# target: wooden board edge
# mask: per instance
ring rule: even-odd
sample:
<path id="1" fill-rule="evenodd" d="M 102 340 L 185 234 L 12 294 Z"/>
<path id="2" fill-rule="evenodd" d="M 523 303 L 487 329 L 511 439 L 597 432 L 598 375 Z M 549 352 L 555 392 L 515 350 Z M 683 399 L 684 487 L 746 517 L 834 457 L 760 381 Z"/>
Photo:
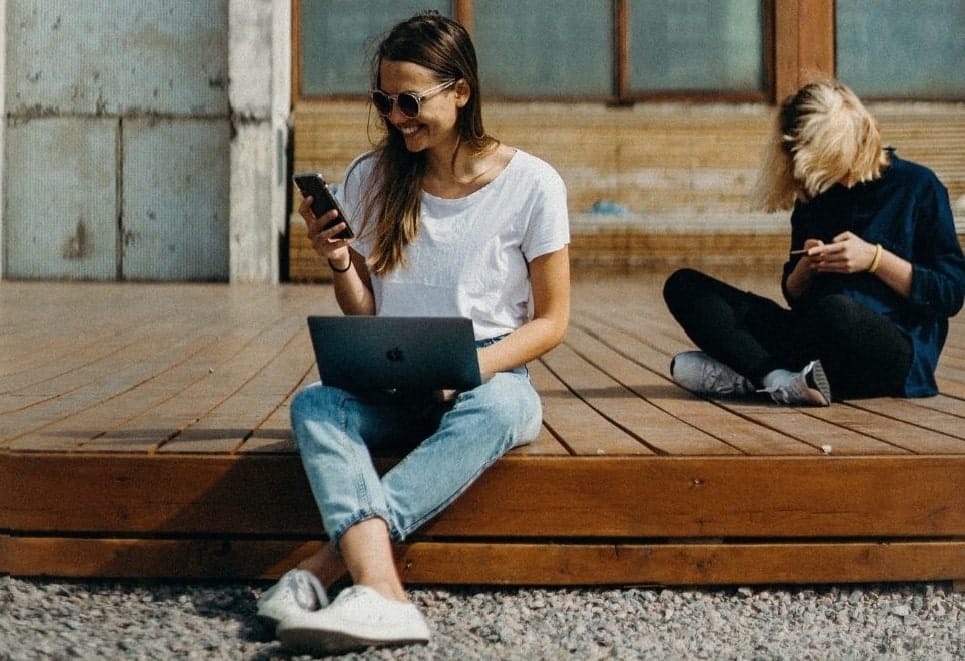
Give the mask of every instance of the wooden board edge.
<path id="1" fill-rule="evenodd" d="M 965 586 L 965 538 L 928 541 L 886 541 L 730 543 L 715 541 L 689 543 L 559 544 L 470 542 L 466 543 L 414 542 L 399 548 L 399 568 L 406 584 L 445 585 L 519 585 L 544 586 L 645 585 L 689 586 L 715 585 L 868 583 L 887 582 L 950 581 L 958 590 Z M 0 542 L 0 572 L 16 576 L 53 576 L 77 578 L 272 580 L 319 548 L 320 542 L 297 540 L 96 539 L 7 537 Z"/>
<path id="2" fill-rule="evenodd" d="M 955 581 L 965 573 L 965 539 L 934 541 L 883 541 L 730 543 L 574 545 L 506 544 L 462 544 L 453 549 L 450 544 L 414 543 L 404 558 L 403 570 L 406 582 L 557 585 L 721 585 L 855 583 L 925 581 Z"/>
<path id="3" fill-rule="evenodd" d="M 950 538 L 965 535 L 965 502 L 960 486 L 965 478 L 965 455 L 941 457 L 803 458 L 505 457 L 483 474 L 476 483 L 419 534 L 439 538 L 697 538 Z M 296 457 L 150 457 L 105 461 L 99 457 L 0 455 L 0 531 L 90 537 L 253 536 L 263 538 L 321 534 L 320 519 Z"/>

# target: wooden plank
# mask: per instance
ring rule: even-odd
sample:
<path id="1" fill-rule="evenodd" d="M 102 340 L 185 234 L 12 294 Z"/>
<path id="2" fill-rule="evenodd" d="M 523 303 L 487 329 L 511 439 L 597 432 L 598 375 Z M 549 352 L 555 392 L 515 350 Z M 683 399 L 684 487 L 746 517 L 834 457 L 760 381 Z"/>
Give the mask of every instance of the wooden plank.
<path id="1" fill-rule="evenodd" d="M 320 543 L 286 539 L 265 540 L 209 538 L 195 539 L 38 537 L 0 537 L 0 572 L 20 576 L 100 577 L 106 578 L 249 579 L 263 579 L 276 578 L 316 550 Z"/>
<path id="2" fill-rule="evenodd" d="M 241 454 L 276 453 L 291 454 L 297 452 L 291 433 L 289 401 L 287 398 L 260 424 L 236 451 Z"/>
<path id="3" fill-rule="evenodd" d="M 825 408 L 813 408 L 808 410 L 809 416 L 832 422 L 857 435 L 857 438 L 865 439 L 857 444 L 862 447 L 866 446 L 869 453 L 880 454 L 889 453 L 888 447 L 893 448 L 893 452 L 944 453 L 963 453 L 962 441 L 949 436 L 890 416 L 876 413 L 873 409 L 877 406 L 871 402 L 858 401 L 840 404 Z M 853 444 L 847 451 L 852 454 L 856 451 Z M 875 441 L 883 442 L 885 447 L 878 447 Z M 886 397 L 877 401 L 888 401 Z"/>
<path id="4" fill-rule="evenodd" d="M 803 84 L 818 76 L 835 76 L 835 45 L 834 0 L 799 0 L 800 4 L 799 18 L 800 24 L 798 36 L 798 52 L 799 84 Z"/>
<path id="5" fill-rule="evenodd" d="M 70 383 L 71 377 L 90 365 L 107 360 L 118 353 L 130 349 L 135 342 L 132 337 L 107 332 L 93 336 L 84 337 L 80 334 L 72 339 L 65 336 L 59 337 L 60 343 L 52 342 L 43 347 L 37 347 L 33 353 L 25 355 L 7 348 L 6 357 L 6 372 L 2 376 L 0 391 L 0 410 L 9 411 L 7 401 L 10 394 L 15 394 L 21 398 L 32 397 L 38 401 L 63 392 L 78 388 L 85 383 Z M 23 359 L 17 362 L 17 356 Z"/>
<path id="6" fill-rule="evenodd" d="M 110 454 L 9 453 L 0 455 L 0 515 L 0 529 L 46 531 L 112 531 L 116 533 L 150 532 L 156 534 L 260 533 L 268 518 L 278 520 L 280 534 L 318 535 L 320 528 L 317 510 L 296 455 L 278 455 L 233 457 L 225 455 L 128 455 L 120 458 Z"/>
<path id="7" fill-rule="evenodd" d="M 507 458 L 484 473 L 476 484 L 423 531 L 425 535 L 454 536 L 471 528 L 477 536 L 567 536 L 578 530 L 582 536 L 767 537 L 913 536 L 957 535 L 965 528 L 965 457 L 818 457 L 814 458 L 728 457 L 680 458 L 676 457 L 602 458 L 543 458 L 534 466 Z"/>
<path id="8" fill-rule="evenodd" d="M 303 374 L 313 361 L 304 319 L 297 317 L 280 319 L 217 371 L 221 379 L 209 379 L 191 395 L 192 399 L 201 400 L 206 398 L 215 405 L 198 415 L 196 420 L 160 448 L 160 452 L 233 452 L 274 410 L 279 400 L 289 397 L 297 384 L 292 374 Z M 217 397 L 210 397 L 212 392 L 218 393 Z"/>
<path id="9" fill-rule="evenodd" d="M 174 395 L 157 401 L 151 407 L 141 407 L 140 413 L 125 418 L 121 435 L 107 433 L 84 446 L 89 451 L 126 451 L 231 452 L 267 417 L 298 383 L 299 374 L 304 373 L 312 361 L 311 350 L 305 334 L 303 312 L 278 317 L 277 311 L 259 322 L 244 325 L 245 333 L 227 333 L 207 352 L 203 364 L 188 366 L 189 378 L 168 383 L 166 389 L 174 389 Z"/>
<path id="10" fill-rule="evenodd" d="M 518 447 L 510 451 L 510 455 L 515 456 L 526 456 L 530 457 L 549 456 L 570 456 L 570 451 L 550 430 L 544 422 L 541 428 L 540 434 L 536 440 L 529 444 Z"/>
<path id="11" fill-rule="evenodd" d="M 653 537 L 927 537 L 965 535 L 965 456 L 925 457 L 609 457 L 510 456 L 491 467 L 450 507 L 422 530 L 424 535 L 438 537 Z M 118 462 L 103 456 L 47 453 L 0 453 L 0 484 L 11 485 L 0 491 L 0 529 L 44 531 L 112 531 L 119 533 L 314 535 L 319 533 L 317 512 L 297 457 L 284 455 L 226 457 L 200 455 L 132 456 Z"/>
<path id="12" fill-rule="evenodd" d="M 24 383 L 34 383 L 54 378 L 91 359 L 92 355 L 108 354 L 127 340 L 116 330 L 135 324 L 142 313 L 138 306 L 119 305 L 113 310 L 106 307 L 104 300 L 114 301 L 123 292 L 108 285 L 98 293 L 79 299 L 70 293 L 68 284 L 18 283 L 13 292 L 6 282 L 4 288 L 5 295 L 0 295 L 0 303 L 5 310 L 0 337 L 0 393 L 22 387 Z M 81 308 L 85 314 L 65 315 L 63 311 L 72 307 Z M 30 346 L 31 352 L 19 351 L 21 346 Z M 58 329 L 56 334 L 49 333 L 49 329 Z"/>
<path id="13" fill-rule="evenodd" d="M 943 393 L 933 397 L 917 398 L 910 401 L 913 405 L 933 411 L 938 411 L 956 418 L 960 420 L 965 419 L 965 408 L 961 399 L 955 398 Z"/>
<path id="14" fill-rule="evenodd" d="M 289 395 L 270 415 L 267 419 L 256 428 L 237 451 L 241 453 L 282 453 L 289 454 L 297 451 L 291 437 L 290 426 Z M 530 444 L 512 450 L 513 455 L 533 456 L 542 455 L 568 455 L 568 451 L 544 425 L 538 438 Z M 312 365 L 297 386 L 293 389 L 292 394 L 318 380 L 315 366 Z"/>
<path id="15" fill-rule="evenodd" d="M 853 406 L 881 416 L 891 421 L 894 427 L 902 429 L 907 436 L 901 443 L 905 448 L 921 454 L 965 454 L 965 426 L 960 415 L 951 414 L 923 406 L 911 400 L 900 398 L 874 398 L 852 402 Z"/>
<path id="16" fill-rule="evenodd" d="M 211 377 L 226 352 L 238 349 L 232 338 L 244 344 L 264 326 L 269 329 L 277 324 L 278 290 L 274 288 L 247 288 L 248 296 L 264 298 L 265 305 L 253 305 L 249 311 L 238 307 L 237 288 L 196 286 L 173 289 L 160 287 L 82 287 L 73 290 L 56 288 L 45 304 L 62 312 L 65 322 L 38 327 L 33 336 L 71 338 L 81 333 L 83 316 L 64 314 L 80 295 L 85 312 L 111 321 L 106 330 L 99 331 L 125 345 L 125 353 L 115 353 L 100 361 L 87 358 L 87 364 L 68 379 L 55 379 L 59 384 L 76 382 L 77 387 L 68 392 L 54 392 L 40 404 L 0 414 L 0 443 L 12 449 L 70 449 L 96 438 L 95 449 L 144 450 L 165 441 L 179 426 L 163 429 L 147 428 L 140 444 L 127 430 L 112 437 L 107 433 L 142 411 L 161 402 L 169 402 L 178 392 L 178 378 L 190 383 Z M 22 337 L 19 345 L 9 347 L 14 355 L 32 355 L 33 342 Z M 301 306 L 298 295 L 279 299 L 295 310 Z M 179 315 L 185 310 L 192 310 L 191 323 L 185 324 Z M 18 305 L 4 319 L 19 319 L 22 313 Z M 112 315 L 114 305 L 124 310 L 125 314 Z"/>
<path id="17" fill-rule="evenodd" d="M 740 271 L 759 274 L 769 274 L 780 270 L 788 241 L 786 235 L 759 232 L 671 231 L 655 231 L 647 226 L 636 227 L 623 223 L 609 225 L 603 217 L 598 225 L 573 224 L 570 255 L 573 272 L 577 274 L 609 273 L 615 275 L 632 275 L 638 273 L 668 272 L 675 267 L 691 267 L 703 270 Z M 330 282 L 330 270 L 311 248 L 301 218 L 293 217 L 290 224 L 289 277 L 296 282 Z"/>
<path id="18" fill-rule="evenodd" d="M 572 396 L 567 386 L 541 361 L 530 365 L 531 377 L 542 398 L 544 426 L 575 455 L 592 456 L 617 453 L 648 454 L 649 450 L 623 430 L 616 428 L 604 417 L 581 400 Z"/>
<path id="19" fill-rule="evenodd" d="M 837 403 L 828 409 L 817 407 L 788 407 L 765 400 L 759 403 L 737 401 L 721 404 L 752 422 L 780 432 L 805 443 L 824 453 L 829 446 L 835 455 L 872 455 L 907 454 L 906 450 L 894 444 L 881 441 L 896 435 L 873 426 L 867 414 L 844 403 Z M 867 435 L 860 430 L 874 427 L 885 439 Z"/>
<path id="20" fill-rule="evenodd" d="M 169 346 L 167 350 L 148 357 L 148 346 L 155 342 L 138 342 L 145 351 L 134 360 L 127 361 L 116 368 L 130 373 L 129 382 L 108 384 L 89 374 L 87 388 L 98 395 L 64 416 L 53 420 L 32 420 L 6 418 L 5 423 L 20 433 L 7 437 L 6 444 L 11 450 L 44 448 L 50 450 L 86 448 L 100 450 L 125 451 L 141 449 L 110 434 L 115 430 L 120 429 L 139 413 L 170 399 L 183 389 L 183 382 L 191 383 L 203 378 L 209 373 L 211 363 L 198 359 L 216 353 L 202 336 L 193 335 Z M 217 346 L 225 346 L 223 334 Z M 24 415 L 37 413 L 33 409 Z M 163 338 L 158 344 L 166 344 Z"/>
<path id="21" fill-rule="evenodd" d="M 570 357 L 569 365 L 560 365 L 561 369 L 569 367 L 563 375 L 568 384 L 579 384 L 581 376 L 598 373 L 604 375 L 606 380 L 598 378 L 596 386 L 588 385 L 577 389 L 577 394 L 581 394 L 593 402 L 595 407 L 602 411 L 607 411 L 607 417 L 661 454 L 698 455 L 715 455 L 740 454 L 736 448 L 696 429 L 688 422 L 669 414 L 647 398 L 642 396 L 638 381 L 621 381 L 606 373 L 612 371 L 623 372 L 626 366 L 619 364 L 626 361 L 611 354 L 605 357 L 610 360 L 602 364 L 587 359 L 581 366 L 571 356 L 584 356 L 571 349 L 580 338 L 579 330 L 569 333 L 569 351 L 562 355 Z M 615 401 L 612 392 L 624 395 Z"/>
<path id="22" fill-rule="evenodd" d="M 652 449 L 646 445 L 643 437 L 647 434 L 647 428 L 663 416 L 621 384 L 611 379 L 603 372 L 585 361 L 567 345 L 563 345 L 543 357 L 542 363 L 562 381 L 566 383 L 574 395 L 609 422 L 612 427 L 626 432 L 628 438 L 621 435 L 619 444 L 612 443 L 613 432 L 606 438 L 596 439 L 596 455 L 611 454 L 622 455 L 653 454 Z"/>
<path id="23" fill-rule="evenodd" d="M 782 2 L 774 1 L 775 23 L 775 99 L 778 103 L 798 89 L 800 85 L 800 61 L 798 45 L 800 29 L 799 18 L 800 7 L 799 0 L 786 0 Z"/>
<path id="24" fill-rule="evenodd" d="M 948 580 L 965 573 L 965 539 L 933 542 L 861 542 L 823 543 L 818 542 L 749 544 L 737 543 L 648 544 L 638 543 L 603 545 L 543 544 L 448 544 L 414 543 L 402 558 L 404 580 L 413 583 L 441 583 L 528 585 L 577 585 L 636 584 L 676 585 L 832 583 Z"/>
<path id="25" fill-rule="evenodd" d="M 665 453 L 675 455 L 702 454 L 727 454 L 721 448 L 729 448 L 749 454 L 780 454 L 785 455 L 814 454 L 816 449 L 761 425 L 753 424 L 740 415 L 731 415 L 727 409 L 694 396 L 673 384 L 662 364 L 669 364 L 663 355 L 655 356 L 647 344 L 618 330 L 590 323 L 569 331 L 569 341 L 596 364 L 606 364 L 613 377 L 642 397 L 651 405 L 666 413 L 684 426 L 661 438 L 648 436 L 649 442 Z M 636 363 L 642 360 L 647 360 L 647 368 Z M 626 360 L 618 361 L 614 356 L 620 356 Z M 659 368 L 654 363 L 658 361 L 662 363 Z"/>
<path id="26" fill-rule="evenodd" d="M 63 418 L 65 411 L 82 410 L 110 398 L 116 394 L 139 386 L 151 372 L 151 362 L 159 352 L 156 347 L 168 345 L 163 354 L 172 359 L 183 357 L 190 342 L 180 341 L 163 342 L 169 338 L 154 329 L 154 324 L 149 324 L 137 334 L 126 329 L 140 326 L 141 318 L 136 325 L 122 316 L 116 321 L 121 325 L 103 336 L 103 349 L 78 352 L 78 357 L 60 364 L 58 355 L 47 356 L 48 365 L 33 364 L 36 378 L 31 382 L 17 379 L 3 399 L 17 398 L 23 405 L 15 409 L 6 408 L 0 415 L 0 439 L 7 444 L 25 431 L 49 424 Z M 75 323 L 68 318 L 63 323 L 52 326 L 56 331 L 55 336 L 69 338 L 75 335 Z M 30 351 L 14 350 L 15 355 L 31 355 Z M 96 299 L 87 303 L 96 308 Z M 128 310 L 137 309 L 137 305 L 131 305 Z M 143 318 L 143 307 L 139 313 Z"/>
<path id="27" fill-rule="evenodd" d="M 965 400 L 965 381 L 961 380 L 956 372 L 940 364 L 939 369 L 936 374 L 936 380 L 940 393 L 953 397 L 959 400 Z"/>
<path id="28" fill-rule="evenodd" d="M 398 565 L 406 584 L 573 585 L 723 585 L 935 581 L 954 580 L 965 572 L 965 540 L 879 542 L 881 541 L 734 543 L 697 542 L 684 544 L 635 542 L 612 544 L 443 543 L 415 541 L 399 548 Z M 274 539 L 95 539 L 52 537 L 0 537 L 0 571 L 19 576 L 44 575 L 83 577 L 210 579 L 274 579 L 319 547 L 320 542 Z"/>

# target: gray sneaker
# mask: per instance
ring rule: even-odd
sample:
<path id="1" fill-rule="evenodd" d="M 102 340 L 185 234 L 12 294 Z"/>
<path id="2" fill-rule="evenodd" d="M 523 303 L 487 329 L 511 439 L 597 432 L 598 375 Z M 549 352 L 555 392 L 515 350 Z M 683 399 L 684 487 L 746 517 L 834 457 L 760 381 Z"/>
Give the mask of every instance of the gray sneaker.
<path id="1" fill-rule="evenodd" d="M 310 572 L 296 568 L 289 571 L 281 577 L 277 583 L 265 591 L 257 601 L 257 615 L 269 623 L 275 625 L 293 612 L 316 611 L 328 605 L 328 597 L 323 587 L 316 577 Z"/>
<path id="2" fill-rule="evenodd" d="M 765 390 L 776 403 L 791 405 L 802 405 L 829 406 L 831 401 L 831 394 L 830 385 L 820 361 L 816 360 L 811 362 L 799 372 L 794 374 L 785 382 Z"/>
<path id="3" fill-rule="evenodd" d="M 678 354 L 672 359 L 670 369 L 673 380 L 682 387 L 696 394 L 711 396 L 745 396 L 757 392 L 752 382 L 725 364 L 700 351 L 691 351 Z"/>
<path id="4" fill-rule="evenodd" d="M 430 636 L 428 625 L 414 604 L 389 599 L 370 587 L 357 585 L 344 589 L 327 608 L 315 611 L 293 612 L 279 623 L 276 632 L 278 637 L 287 648 L 300 653 L 321 654 L 341 653 L 368 647 L 428 643 Z"/>

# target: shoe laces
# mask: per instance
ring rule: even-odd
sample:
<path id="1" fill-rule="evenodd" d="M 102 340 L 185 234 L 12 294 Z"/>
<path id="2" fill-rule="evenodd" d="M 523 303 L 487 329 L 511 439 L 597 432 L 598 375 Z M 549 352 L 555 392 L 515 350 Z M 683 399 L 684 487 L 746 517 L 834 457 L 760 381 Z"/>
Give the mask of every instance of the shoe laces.
<path id="1" fill-rule="evenodd" d="M 723 394 L 744 393 L 744 378 L 734 374 L 727 366 L 715 362 L 707 361 L 702 364 L 701 382 L 705 384 L 712 392 Z"/>
<path id="2" fill-rule="evenodd" d="M 767 388 L 759 390 L 758 392 L 767 393 L 775 403 L 790 405 L 792 402 L 792 396 L 787 387 L 783 385 L 767 389 Z"/>
<path id="3" fill-rule="evenodd" d="M 813 362 L 791 378 L 773 387 L 756 391 L 768 393 L 774 402 L 787 405 L 806 404 L 818 404 L 827 405 L 827 399 L 818 387 L 813 387 L 809 382 L 808 378 L 814 368 Z"/>

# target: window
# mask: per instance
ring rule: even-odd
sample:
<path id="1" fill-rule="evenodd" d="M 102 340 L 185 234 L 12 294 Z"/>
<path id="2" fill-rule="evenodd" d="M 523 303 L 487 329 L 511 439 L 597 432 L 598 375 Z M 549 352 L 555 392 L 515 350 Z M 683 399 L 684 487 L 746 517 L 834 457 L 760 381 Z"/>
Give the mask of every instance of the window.
<path id="1" fill-rule="evenodd" d="M 378 35 L 397 21 L 430 6 L 467 24 L 476 44 L 487 97 L 528 100 L 601 100 L 620 102 L 669 97 L 773 100 L 792 92 L 809 75 L 819 70 L 836 75 L 864 98 L 965 99 L 965 39 L 960 38 L 965 19 L 965 3 L 961 0 L 630 0 L 456 0 L 428 3 L 424 0 L 299 0 L 297 4 L 296 58 L 298 97 L 362 96 L 367 91 L 369 55 Z"/>
<path id="2" fill-rule="evenodd" d="M 599 99 L 623 101 L 669 93 L 704 93 L 762 99 L 765 95 L 765 9 L 771 0 L 526 0 L 456 0 L 428 5 L 463 22 L 471 29 L 487 96 L 512 99 Z M 391 25 L 428 7 L 424 0 L 300 0 L 297 10 L 298 97 L 354 96 L 364 94 L 369 86 L 368 65 L 374 40 Z"/>
<path id="3" fill-rule="evenodd" d="M 763 12 L 760 0 L 676 0 L 672 2 L 655 2 L 651 0 L 631 0 L 629 7 L 629 78 L 631 94 L 667 91 L 725 91 L 754 93 L 764 90 L 764 45 Z"/>
<path id="4" fill-rule="evenodd" d="M 965 99 L 965 40 L 961 34 L 965 22 L 965 2 L 945 0 L 873 0 L 838 0 L 836 4 L 836 62 L 837 76 L 861 97 L 897 98 Z"/>
<path id="5" fill-rule="evenodd" d="M 521 2 L 517 0 L 474 0 L 473 5 L 474 42 L 479 60 L 480 72 L 487 94 L 503 97 L 527 98 L 538 97 L 606 97 L 612 93 L 613 67 L 612 11 L 610 2 L 603 0 L 566 0 Z"/>
<path id="6" fill-rule="evenodd" d="M 422 0 L 301 0 L 298 7 L 296 45 L 299 96 L 320 96 L 365 95 L 370 87 L 369 73 L 370 57 L 380 34 L 398 22 L 424 9 L 433 8 L 446 15 L 451 15 L 451 3 L 446 2 L 430 4 Z"/>

